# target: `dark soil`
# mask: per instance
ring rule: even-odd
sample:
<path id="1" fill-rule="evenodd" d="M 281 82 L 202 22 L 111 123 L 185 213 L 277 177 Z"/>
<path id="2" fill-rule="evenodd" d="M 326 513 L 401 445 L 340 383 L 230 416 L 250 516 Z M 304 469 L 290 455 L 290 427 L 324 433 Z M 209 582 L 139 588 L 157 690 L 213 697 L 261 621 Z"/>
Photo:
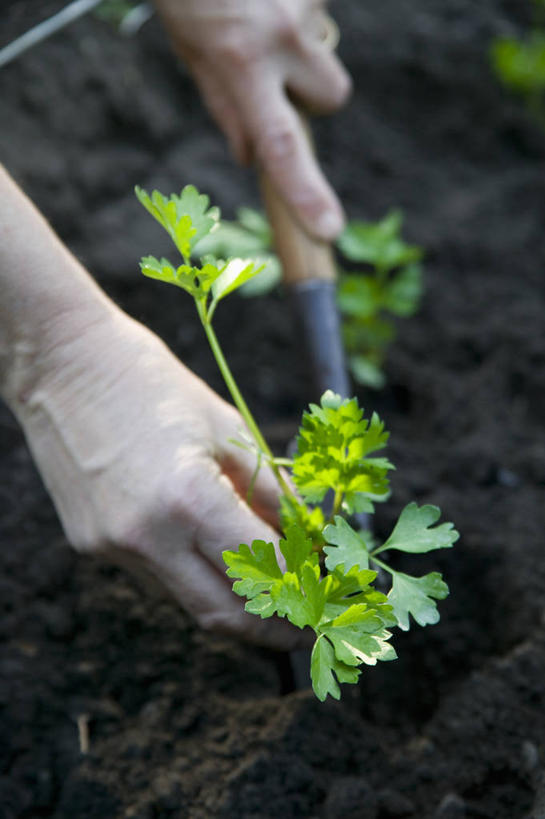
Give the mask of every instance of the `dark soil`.
<path id="1" fill-rule="evenodd" d="M 427 558 L 427 569 L 443 570 L 452 590 L 439 625 L 397 636 L 399 661 L 365 671 L 358 689 L 344 691 L 342 703 L 318 703 L 308 689 L 282 696 L 276 659 L 268 653 L 198 632 L 182 611 L 147 595 L 125 573 L 78 557 L 70 550 L 14 421 L 5 408 L 0 411 L 1 484 L 0 489 L 0 819 L 164 819 L 292 819 L 452 819 L 543 819 L 545 815 L 545 560 L 545 283 L 545 135 L 528 118 L 522 105 L 504 96 L 487 66 L 487 47 L 493 37 L 526 25 L 527 0 L 383 0 L 378 4 L 345 0 L 334 7 L 343 33 L 340 50 L 355 80 L 355 97 L 344 113 L 316 124 L 321 157 L 351 216 L 377 218 L 394 205 L 406 209 L 408 238 L 427 247 L 427 292 L 420 315 L 399 325 L 399 339 L 388 360 L 389 388 L 362 400 L 383 413 L 392 432 L 391 459 L 397 464 L 392 501 L 380 511 L 377 527 L 384 532 L 408 500 L 438 503 L 463 534 L 454 550 Z M 89 17 L 0 71 L 0 157 L 113 298 L 166 339 L 177 354 L 220 392 L 224 391 L 186 299 L 171 307 L 171 292 L 142 282 L 136 270 L 141 254 L 162 252 L 162 237 L 131 194 L 134 183 L 171 190 L 191 181 L 208 192 L 229 216 L 237 205 L 257 203 L 253 175 L 234 166 L 183 69 L 177 69 L 156 20 L 130 41 Z M 301 372 L 290 314 L 280 294 L 251 302 L 235 299 L 218 313 L 218 329 L 250 405 L 279 443 L 289 435 L 310 392 Z M 12 35 L 21 31 L 42 3 L 8 3 Z M 80 754 L 77 725 L 88 719 L 90 754 Z"/>

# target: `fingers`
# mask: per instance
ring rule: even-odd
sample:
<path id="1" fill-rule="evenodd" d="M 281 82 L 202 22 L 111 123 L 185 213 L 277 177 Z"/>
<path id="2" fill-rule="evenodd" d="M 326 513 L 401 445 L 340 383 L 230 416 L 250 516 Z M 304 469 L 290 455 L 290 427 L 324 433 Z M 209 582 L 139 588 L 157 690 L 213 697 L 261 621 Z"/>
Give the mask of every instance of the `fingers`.
<path id="1" fill-rule="evenodd" d="M 346 72 L 331 50 L 334 45 L 334 25 L 325 13 L 323 0 L 276 0 L 266 3 L 185 0 L 182 14 L 178 0 L 156 0 L 177 51 L 188 64 L 202 92 L 207 107 L 227 137 L 233 154 L 243 164 L 255 157 L 294 214 L 311 235 L 326 241 L 333 241 L 343 228 L 344 216 L 339 201 L 318 167 L 302 125 L 288 94 L 292 94 L 304 108 L 317 112 L 329 112 L 341 106 L 349 93 L 350 81 Z"/>
<path id="2" fill-rule="evenodd" d="M 333 52 L 328 51 L 321 43 L 311 40 L 304 43 L 304 59 L 300 59 L 293 63 L 286 75 L 286 86 L 306 110 L 310 113 L 322 114 L 331 113 L 343 106 L 347 100 L 352 90 L 352 83 L 350 77 L 340 61 Z"/>
<path id="3" fill-rule="evenodd" d="M 310 147 L 301 119 L 288 99 L 283 88 L 275 84 L 266 73 L 257 70 L 249 82 L 240 84 L 237 93 L 237 103 L 243 120 L 248 126 L 257 160 L 309 233 L 327 241 L 333 240 L 343 228 L 344 214 L 338 199 L 322 173 Z"/>
<path id="4" fill-rule="evenodd" d="M 258 470 L 257 458 L 255 454 L 238 449 L 233 445 L 230 451 L 226 451 L 219 461 L 222 471 L 229 479 L 240 498 L 248 503 L 255 513 L 273 527 L 277 528 L 279 521 L 280 491 L 277 481 L 270 467 L 263 463 Z M 251 497 L 248 499 L 248 493 L 251 488 Z"/>
<path id="5" fill-rule="evenodd" d="M 287 621 L 278 618 L 262 619 L 244 612 L 244 600 L 233 593 L 231 583 L 224 572 L 220 573 L 199 553 L 191 551 L 169 551 L 167 559 L 158 562 L 148 563 L 147 567 L 161 583 L 195 620 L 201 628 L 232 636 L 256 644 L 279 650 L 288 650 L 308 645 L 308 636 Z"/>
<path id="6" fill-rule="evenodd" d="M 204 65 L 200 66 L 194 65 L 194 77 L 206 106 L 214 120 L 227 138 L 231 152 L 237 161 L 241 164 L 247 164 L 250 160 L 251 153 L 246 134 L 234 103 L 224 82 Z"/>
<path id="7" fill-rule="evenodd" d="M 276 548 L 279 538 L 279 533 L 252 510 L 238 494 L 227 476 L 220 474 L 210 484 L 206 508 L 201 511 L 193 539 L 195 546 L 204 557 L 223 573 L 226 568 L 221 554 L 224 549 L 237 549 L 242 542 L 249 545 L 256 539 L 272 542 Z M 209 474 L 217 466 L 210 466 Z"/>
<path id="8" fill-rule="evenodd" d="M 248 435 L 243 419 L 233 406 L 223 402 L 219 403 L 215 400 L 210 418 L 210 426 L 213 431 L 214 439 L 213 455 L 222 472 L 229 480 L 236 493 L 243 502 L 248 503 L 248 491 L 252 486 L 251 501 L 250 505 L 256 515 L 264 520 L 277 530 L 279 522 L 280 490 L 276 479 L 270 467 L 264 462 L 255 473 L 258 465 L 256 453 L 236 445 L 233 441 L 239 441 L 244 434 Z"/>

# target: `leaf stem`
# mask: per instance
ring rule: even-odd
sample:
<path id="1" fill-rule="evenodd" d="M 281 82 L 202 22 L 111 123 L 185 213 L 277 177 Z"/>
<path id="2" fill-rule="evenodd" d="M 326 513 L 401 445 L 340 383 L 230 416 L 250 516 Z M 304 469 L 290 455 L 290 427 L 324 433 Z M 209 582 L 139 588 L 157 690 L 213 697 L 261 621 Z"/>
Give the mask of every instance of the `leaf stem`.
<path id="1" fill-rule="evenodd" d="M 251 507 L 253 498 L 253 494 L 256 482 L 262 463 L 262 454 L 260 450 L 257 456 L 256 466 L 251 478 L 248 488 L 246 496 L 247 504 Z"/>
<path id="2" fill-rule="evenodd" d="M 198 312 L 214 356 L 227 387 L 236 406 L 243 418 L 259 450 L 266 456 L 280 488 L 285 496 L 291 497 L 295 495 L 284 478 L 275 462 L 274 456 L 262 434 L 241 393 L 224 356 L 216 335 L 208 319 L 205 305 L 197 300 Z"/>
<path id="3" fill-rule="evenodd" d="M 393 576 L 396 572 L 389 567 L 389 566 L 375 556 L 375 552 L 369 552 L 369 558 L 376 564 L 389 573 Z"/>
<path id="4" fill-rule="evenodd" d="M 329 522 L 333 522 L 335 517 L 341 509 L 343 498 L 343 494 L 342 490 L 337 489 L 335 492 L 332 508 L 331 514 L 330 515 Z"/>

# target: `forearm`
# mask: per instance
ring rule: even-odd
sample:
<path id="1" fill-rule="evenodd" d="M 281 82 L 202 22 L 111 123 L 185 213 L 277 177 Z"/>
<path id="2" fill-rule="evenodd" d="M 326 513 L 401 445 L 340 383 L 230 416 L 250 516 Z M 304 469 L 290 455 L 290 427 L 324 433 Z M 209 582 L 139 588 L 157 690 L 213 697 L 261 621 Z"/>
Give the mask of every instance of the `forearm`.
<path id="1" fill-rule="evenodd" d="M 63 245 L 35 207 L 0 165 L 0 394 L 13 409 L 23 395 L 41 375 L 41 365 L 55 346 L 80 336 L 92 325 L 107 319 L 116 309 L 88 274 Z"/>

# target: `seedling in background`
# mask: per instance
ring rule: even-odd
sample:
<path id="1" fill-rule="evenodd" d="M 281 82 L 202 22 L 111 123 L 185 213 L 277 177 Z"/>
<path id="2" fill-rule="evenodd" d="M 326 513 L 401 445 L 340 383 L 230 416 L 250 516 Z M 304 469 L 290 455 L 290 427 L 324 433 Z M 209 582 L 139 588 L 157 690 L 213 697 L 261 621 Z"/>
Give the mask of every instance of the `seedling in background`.
<path id="1" fill-rule="evenodd" d="M 390 316 L 409 317 L 415 313 L 420 303 L 423 286 L 421 260 L 424 253 L 420 247 L 407 244 L 401 237 L 403 219 L 401 211 L 393 210 L 378 222 L 351 221 L 337 242 L 339 250 L 346 259 L 353 263 L 364 264 L 367 269 L 363 272 L 341 273 L 339 287 L 339 306 L 343 317 L 343 334 L 350 368 L 356 382 L 379 389 L 385 385 L 385 377 L 383 367 L 389 346 L 395 338 L 396 328 Z"/>
<path id="2" fill-rule="evenodd" d="M 459 536 L 451 522 L 439 524 L 440 511 L 436 506 L 409 504 L 402 512 L 391 534 L 383 543 L 377 543 L 369 532 L 359 530 L 348 520 L 357 512 L 373 513 L 375 504 L 389 498 L 389 473 L 394 467 L 386 457 L 376 454 L 385 448 L 389 435 L 377 414 L 365 418 L 356 398 L 346 399 L 328 391 L 304 413 L 293 459 L 275 459 L 238 388 L 211 325 L 218 302 L 257 276 L 262 267 L 249 259 L 220 260 L 210 255 L 196 264 L 191 261 L 198 243 L 213 235 L 219 223 L 219 211 L 192 186 L 186 186 L 178 196 L 165 197 L 156 190 L 150 195 L 140 188 L 135 189 L 141 203 L 166 230 L 183 258 L 177 267 L 165 258 L 146 257 L 140 262 L 143 274 L 182 288 L 192 296 L 211 347 L 229 391 L 247 426 L 238 444 L 256 454 L 256 471 L 265 462 L 274 472 L 282 494 L 280 512 L 282 535 L 279 546 L 286 566 L 281 568 L 273 543 L 257 540 L 222 553 L 236 594 L 247 598 L 245 610 L 263 618 L 279 615 L 301 629 L 311 627 L 315 635 L 310 668 L 313 689 L 320 700 L 340 697 L 339 683 L 356 683 L 362 666 L 395 659 L 391 628 L 409 629 L 411 615 L 422 627 L 440 620 L 436 601 L 446 597 L 449 589 L 439 573 L 433 572 L 417 578 L 391 568 L 386 553 L 400 551 L 414 554 L 451 547 Z M 388 595 L 373 586 L 379 566 L 392 578 Z M 280 467 L 289 466 L 295 491 L 285 479 Z M 327 496 L 332 498 L 331 513 L 325 513 L 321 504 Z"/>
<path id="3" fill-rule="evenodd" d="M 494 72 L 504 87 L 523 99 L 530 114 L 545 128 L 545 0 L 533 0 L 534 10 L 534 24 L 525 37 L 501 37 L 494 40 L 490 48 L 490 60 Z"/>
<path id="4" fill-rule="evenodd" d="M 419 306 L 423 289 L 421 260 L 424 253 L 420 247 L 405 243 L 401 236 L 403 218 L 400 210 L 393 210 L 378 222 L 350 221 L 337 242 L 337 248 L 346 261 L 365 266 L 364 270 L 357 272 L 340 272 L 338 304 L 343 318 L 342 329 L 351 373 L 356 382 L 379 390 L 385 385 L 384 365 L 388 350 L 396 335 L 396 328 L 392 317 L 408 317 L 414 314 Z M 272 251 L 272 234 L 266 219 L 258 212 L 248 208 L 240 208 L 235 222 L 223 222 L 217 231 L 205 238 L 196 248 L 197 252 L 228 256 L 249 254 L 259 259 L 266 268 L 243 288 L 245 295 L 257 295 L 267 292 L 280 283 L 282 275 L 280 263 Z"/>

